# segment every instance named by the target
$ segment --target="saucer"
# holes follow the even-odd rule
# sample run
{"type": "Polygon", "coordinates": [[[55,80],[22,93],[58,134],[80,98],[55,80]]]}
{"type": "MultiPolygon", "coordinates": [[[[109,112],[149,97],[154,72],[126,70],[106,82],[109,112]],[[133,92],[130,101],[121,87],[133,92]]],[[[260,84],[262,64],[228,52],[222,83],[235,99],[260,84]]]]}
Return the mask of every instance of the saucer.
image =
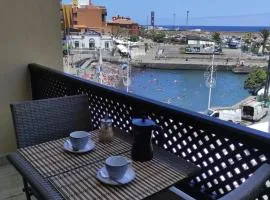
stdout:
{"type": "Polygon", "coordinates": [[[65,150],[72,153],[85,153],[91,151],[93,148],[94,150],[95,144],[92,140],[89,140],[85,147],[83,149],[75,150],[73,148],[69,139],[68,138],[65,142],[63,147],[64,149],[65,150]]]}
{"type": "Polygon", "coordinates": [[[115,180],[110,179],[110,178],[107,171],[105,167],[102,167],[102,168],[98,170],[97,175],[97,179],[102,182],[109,185],[116,185],[114,186],[120,185],[124,185],[129,183],[135,179],[135,172],[132,167],[128,167],[128,168],[125,174],[121,179],[115,180]]]}

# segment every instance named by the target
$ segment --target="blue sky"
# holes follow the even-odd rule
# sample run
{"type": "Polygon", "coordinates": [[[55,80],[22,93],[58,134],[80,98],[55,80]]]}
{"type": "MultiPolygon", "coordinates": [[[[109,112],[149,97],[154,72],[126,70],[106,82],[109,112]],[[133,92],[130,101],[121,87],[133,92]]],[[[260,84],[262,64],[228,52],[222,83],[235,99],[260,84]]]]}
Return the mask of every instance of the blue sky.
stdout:
{"type": "MultiPolygon", "coordinates": [[[[250,0],[168,0],[166,1],[156,0],[92,0],[92,4],[106,6],[108,13],[107,20],[111,19],[112,16],[119,14],[119,15],[128,16],[135,20],[140,24],[146,24],[147,18],[150,14],[151,9],[156,12],[156,24],[163,25],[173,25],[173,13],[176,13],[176,25],[184,25],[186,20],[186,11],[190,10],[190,25],[214,25],[249,26],[270,26],[270,0],[256,0],[258,1],[250,0]]],[[[65,3],[70,3],[72,0],[61,0],[65,3]]]]}

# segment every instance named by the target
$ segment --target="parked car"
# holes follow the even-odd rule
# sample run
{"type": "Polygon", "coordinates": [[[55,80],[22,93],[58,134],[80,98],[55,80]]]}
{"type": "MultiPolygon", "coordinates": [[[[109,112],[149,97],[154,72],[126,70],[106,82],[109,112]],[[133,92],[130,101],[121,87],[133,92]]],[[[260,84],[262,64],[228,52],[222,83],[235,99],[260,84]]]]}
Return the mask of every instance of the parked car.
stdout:
{"type": "Polygon", "coordinates": [[[209,114],[210,116],[218,118],[225,121],[229,121],[235,123],[240,123],[241,121],[241,110],[240,108],[238,109],[225,109],[211,110],[209,114]]]}

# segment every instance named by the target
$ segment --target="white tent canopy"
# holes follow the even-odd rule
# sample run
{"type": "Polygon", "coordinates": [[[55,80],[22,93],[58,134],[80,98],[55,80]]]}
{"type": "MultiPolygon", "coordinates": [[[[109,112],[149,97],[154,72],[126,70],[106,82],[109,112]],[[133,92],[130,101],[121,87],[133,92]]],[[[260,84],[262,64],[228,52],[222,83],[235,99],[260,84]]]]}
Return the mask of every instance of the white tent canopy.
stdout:
{"type": "Polygon", "coordinates": [[[121,45],[137,46],[140,44],[137,42],[125,41],[118,39],[113,39],[116,44],[121,45]]]}
{"type": "Polygon", "coordinates": [[[124,40],[114,39],[114,42],[118,44],[127,44],[127,42],[123,41],[124,40]]]}
{"type": "Polygon", "coordinates": [[[116,46],[118,47],[117,48],[123,53],[129,53],[129,52],[126,46],[120,44],[116,46]]]}

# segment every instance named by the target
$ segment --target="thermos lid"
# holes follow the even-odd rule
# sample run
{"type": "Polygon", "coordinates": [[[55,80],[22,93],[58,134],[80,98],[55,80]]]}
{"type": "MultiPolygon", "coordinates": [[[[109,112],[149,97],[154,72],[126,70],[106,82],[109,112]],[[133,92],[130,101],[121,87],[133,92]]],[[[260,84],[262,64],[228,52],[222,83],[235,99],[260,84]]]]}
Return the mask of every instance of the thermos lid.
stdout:
{"type": "Polygon", "coordinates": [[[156,125],[154,121],[149,119],[137,118],[136,118],[132,120],[132,124],[138,126],[146,127],[150,126],[154,126],[156,125]]]}

